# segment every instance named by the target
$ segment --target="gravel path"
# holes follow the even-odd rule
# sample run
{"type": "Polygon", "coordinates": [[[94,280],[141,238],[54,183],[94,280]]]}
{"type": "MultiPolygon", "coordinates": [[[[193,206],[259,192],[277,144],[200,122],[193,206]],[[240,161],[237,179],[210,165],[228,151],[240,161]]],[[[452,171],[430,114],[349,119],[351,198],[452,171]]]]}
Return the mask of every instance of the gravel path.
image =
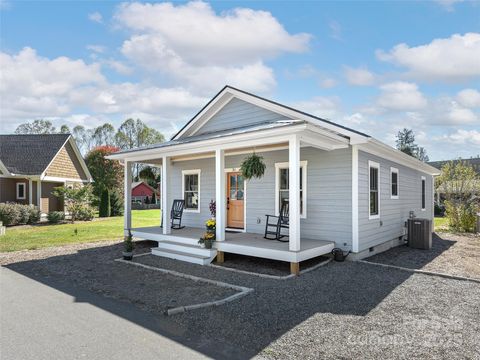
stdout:
{"type": "MultiPolygon", "coordinates": [[[[457,359],[461,358],[480,359],[480,284],[416,274],[354,262],[331,263],[293,279],[283,280],[269,279],[152,256],[139,257],[135,260],[163,268],[252,288],[254,292],[234,302],[212,308],[201,309],[165,318],[161,311],[165,308],[163,293],[176,281],[159,274],[153,276],[144,270],[116,267],[114,260],[122,249],[115,245],[86,249],[74,254],[12,264],[8,267],[25,275],[41,279],[48,277],[57,281],[65,281],[112,296],[119,292],[111,287],[136,282],[150,285],[129,288],[119,294],[136,306],[154,313],[156,317],[168,322],[184,338],[207,343],[216,342],[220,348],[237,349],[227,357],[246,359],[255,356],[271,359],[291,359],[412,358],[433,359],[440,358],[457,359]]],[[[191,287],[184,294],[177,288],[174,296],[197,296],[198,287],[191,287]]],[[[146,243],[143,248],[137,247],[138,252],[144,252],[150,246],[146,243]]]]}
{"type": "MultiPolygon", "coordinates": [[[[237,293],[235,290],[219,287],[212,284],[201,284],[192,280],[180,278],[176,276],[165,274],[160,274],[156,271],[135,267],[128,264],[112,261],[122,255],[122,243],[114,242],[105,247],[105,243],[94,243],[89,249],[85,244],[60,248],[55,248],[6,254],[2,259],[3,264],[9,262],[8,268],[22,274],[39,279],[54,279],[87,289],[106,296],[133,303],[139,308],[162,315],[169,308],[219,300],[237,293]],[[15,259],[20,262],[12,263],[15,259]]],[[[153,245],[149,242],[138,242],[136,248],[136,253],[148,252],[153,245]]]]}
{"type": "Polygon", "coordinates": [[[380,263],[404,267],[414,269],[418,269],[439,272],[454,275],[480,279],[480,236],[473,234],[463,234],[439,233],[433,235],[432,246],[432,250],[424,250],[414,249],[404,246],[393,248],[385,252],[371,257],[364,260],[380,263]]]}

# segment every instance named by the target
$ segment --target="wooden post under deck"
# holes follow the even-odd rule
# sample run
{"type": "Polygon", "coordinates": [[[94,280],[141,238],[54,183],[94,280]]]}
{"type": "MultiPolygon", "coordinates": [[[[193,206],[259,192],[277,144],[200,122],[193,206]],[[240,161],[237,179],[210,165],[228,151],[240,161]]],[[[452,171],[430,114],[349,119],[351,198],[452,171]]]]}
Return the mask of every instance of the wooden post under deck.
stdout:
{"type": "Polygon", "coordinates": [[[297,263],[293,262],[290,263],[290,268],[291,274],[295,275],[299,275],[300,271],[300,267],[298,261],[297,263]]]}
{"type": "Polygon", "coordinates": [[[222,251],[217,251],[216,260],[217,263],[223,263],[224,261],[224,252],[222,251]]]}

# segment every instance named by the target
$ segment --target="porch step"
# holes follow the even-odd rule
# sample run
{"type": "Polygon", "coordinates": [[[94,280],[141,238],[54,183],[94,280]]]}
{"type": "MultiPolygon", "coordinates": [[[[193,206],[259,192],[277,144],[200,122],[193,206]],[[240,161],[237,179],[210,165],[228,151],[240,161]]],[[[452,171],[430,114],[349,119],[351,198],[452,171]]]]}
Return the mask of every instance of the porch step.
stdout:
{"type": "Polygon", "coordinates": [[[215,258],[217,251],[214,249],[206,249],[201,247],[197,245],[190,245],[168,241],[159,241],[158,243],[159,247],[151,249],[153,255],[155,255],[183,261],[197,264],[204,265],[209,264],[215,258]]]}
{"type": "Polygon", "coordinates": [[[158,249],[163,249],[175,251],[188,253],[197,255],[210,257],[216,255],[216,249],[208,249],[201,247],[198,243],[194,245],[181,243],[174,241],[158,241],[158,249]]]}

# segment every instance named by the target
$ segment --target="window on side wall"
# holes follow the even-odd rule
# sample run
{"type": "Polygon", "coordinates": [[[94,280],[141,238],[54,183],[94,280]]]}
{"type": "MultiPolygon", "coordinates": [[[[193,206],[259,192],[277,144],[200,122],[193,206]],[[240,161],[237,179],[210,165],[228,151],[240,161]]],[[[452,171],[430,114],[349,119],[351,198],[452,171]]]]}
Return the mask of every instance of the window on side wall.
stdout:
{"type": "MultiPolygon", "coordinates": [[[[289,162],[275,164],[276,172],[276,190],[275,213],[279,214],[281,207],[282,202],[289,199],[289,162]]],[[[306,218],[306,193],[307,181],[307,161],[301,161],[300,166],[300,212],[301,218],[306,218]]]]}
{"type": "Polygon", "coordinates": [[[379,173],[380,167],[378,163],[369,160],[369,219],[378,219],[380,216],[379,208],[380,202],[379,179],[379,173]]]}
{"type": "Polygon", "coordinates": [[[16,183],[16,199],[19,200],[25,200],[26,198],[26,183],[16,183]]]}
{"type": "Polygon", "coordinates": [[[183,198],[185,201],[185,211],[194,212],[200,212],[200,176],[201,172],[198,168],[197,170],[186,170],[182,171],[182,190],[183,198]]]}
{"type": "Polygon", "coordinates": [[[423,175],[421,178],[421,210],[424,211],[425,211],[426,207],[426,179],[423,175]]]}
{"type": "Polygon", "coordinates": [[[395,168],[392,167],[390,171],[391,194],[391,199],[398,199],[399,197],[399,169],[395,168]]]}

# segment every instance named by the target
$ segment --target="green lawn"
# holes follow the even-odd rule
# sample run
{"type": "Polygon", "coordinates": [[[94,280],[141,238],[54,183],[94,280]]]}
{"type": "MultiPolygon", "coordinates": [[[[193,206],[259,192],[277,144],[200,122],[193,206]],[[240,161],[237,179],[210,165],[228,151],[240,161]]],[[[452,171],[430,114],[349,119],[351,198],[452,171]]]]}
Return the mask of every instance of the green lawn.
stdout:
{"type": "MultiPolygon", "coordinates": [[[[50,225],[24,226],[7,228],[6,235],[0,237],[0,252],[4,252],[30,249],[38,249],[43,247],[58,246],[67,244],[108,240],[123,239],[123,216],[104,219],[96,219],[91,222],[83,222],[72,224],[50,225]],[[77,228],[77,234],[74,233],[77,228]]],[[[151,226],[158,226],[160,223],[160,210],[156,209],[152,210],[132,210],[132,227],[151,226]]]]}
{"type": "Polygon", "coordinates": [[[443,229],[444,230],[448,228],[448,221],[447,217],[435,217],[434,220],[434,227],[435,231],[443,229]]]}

